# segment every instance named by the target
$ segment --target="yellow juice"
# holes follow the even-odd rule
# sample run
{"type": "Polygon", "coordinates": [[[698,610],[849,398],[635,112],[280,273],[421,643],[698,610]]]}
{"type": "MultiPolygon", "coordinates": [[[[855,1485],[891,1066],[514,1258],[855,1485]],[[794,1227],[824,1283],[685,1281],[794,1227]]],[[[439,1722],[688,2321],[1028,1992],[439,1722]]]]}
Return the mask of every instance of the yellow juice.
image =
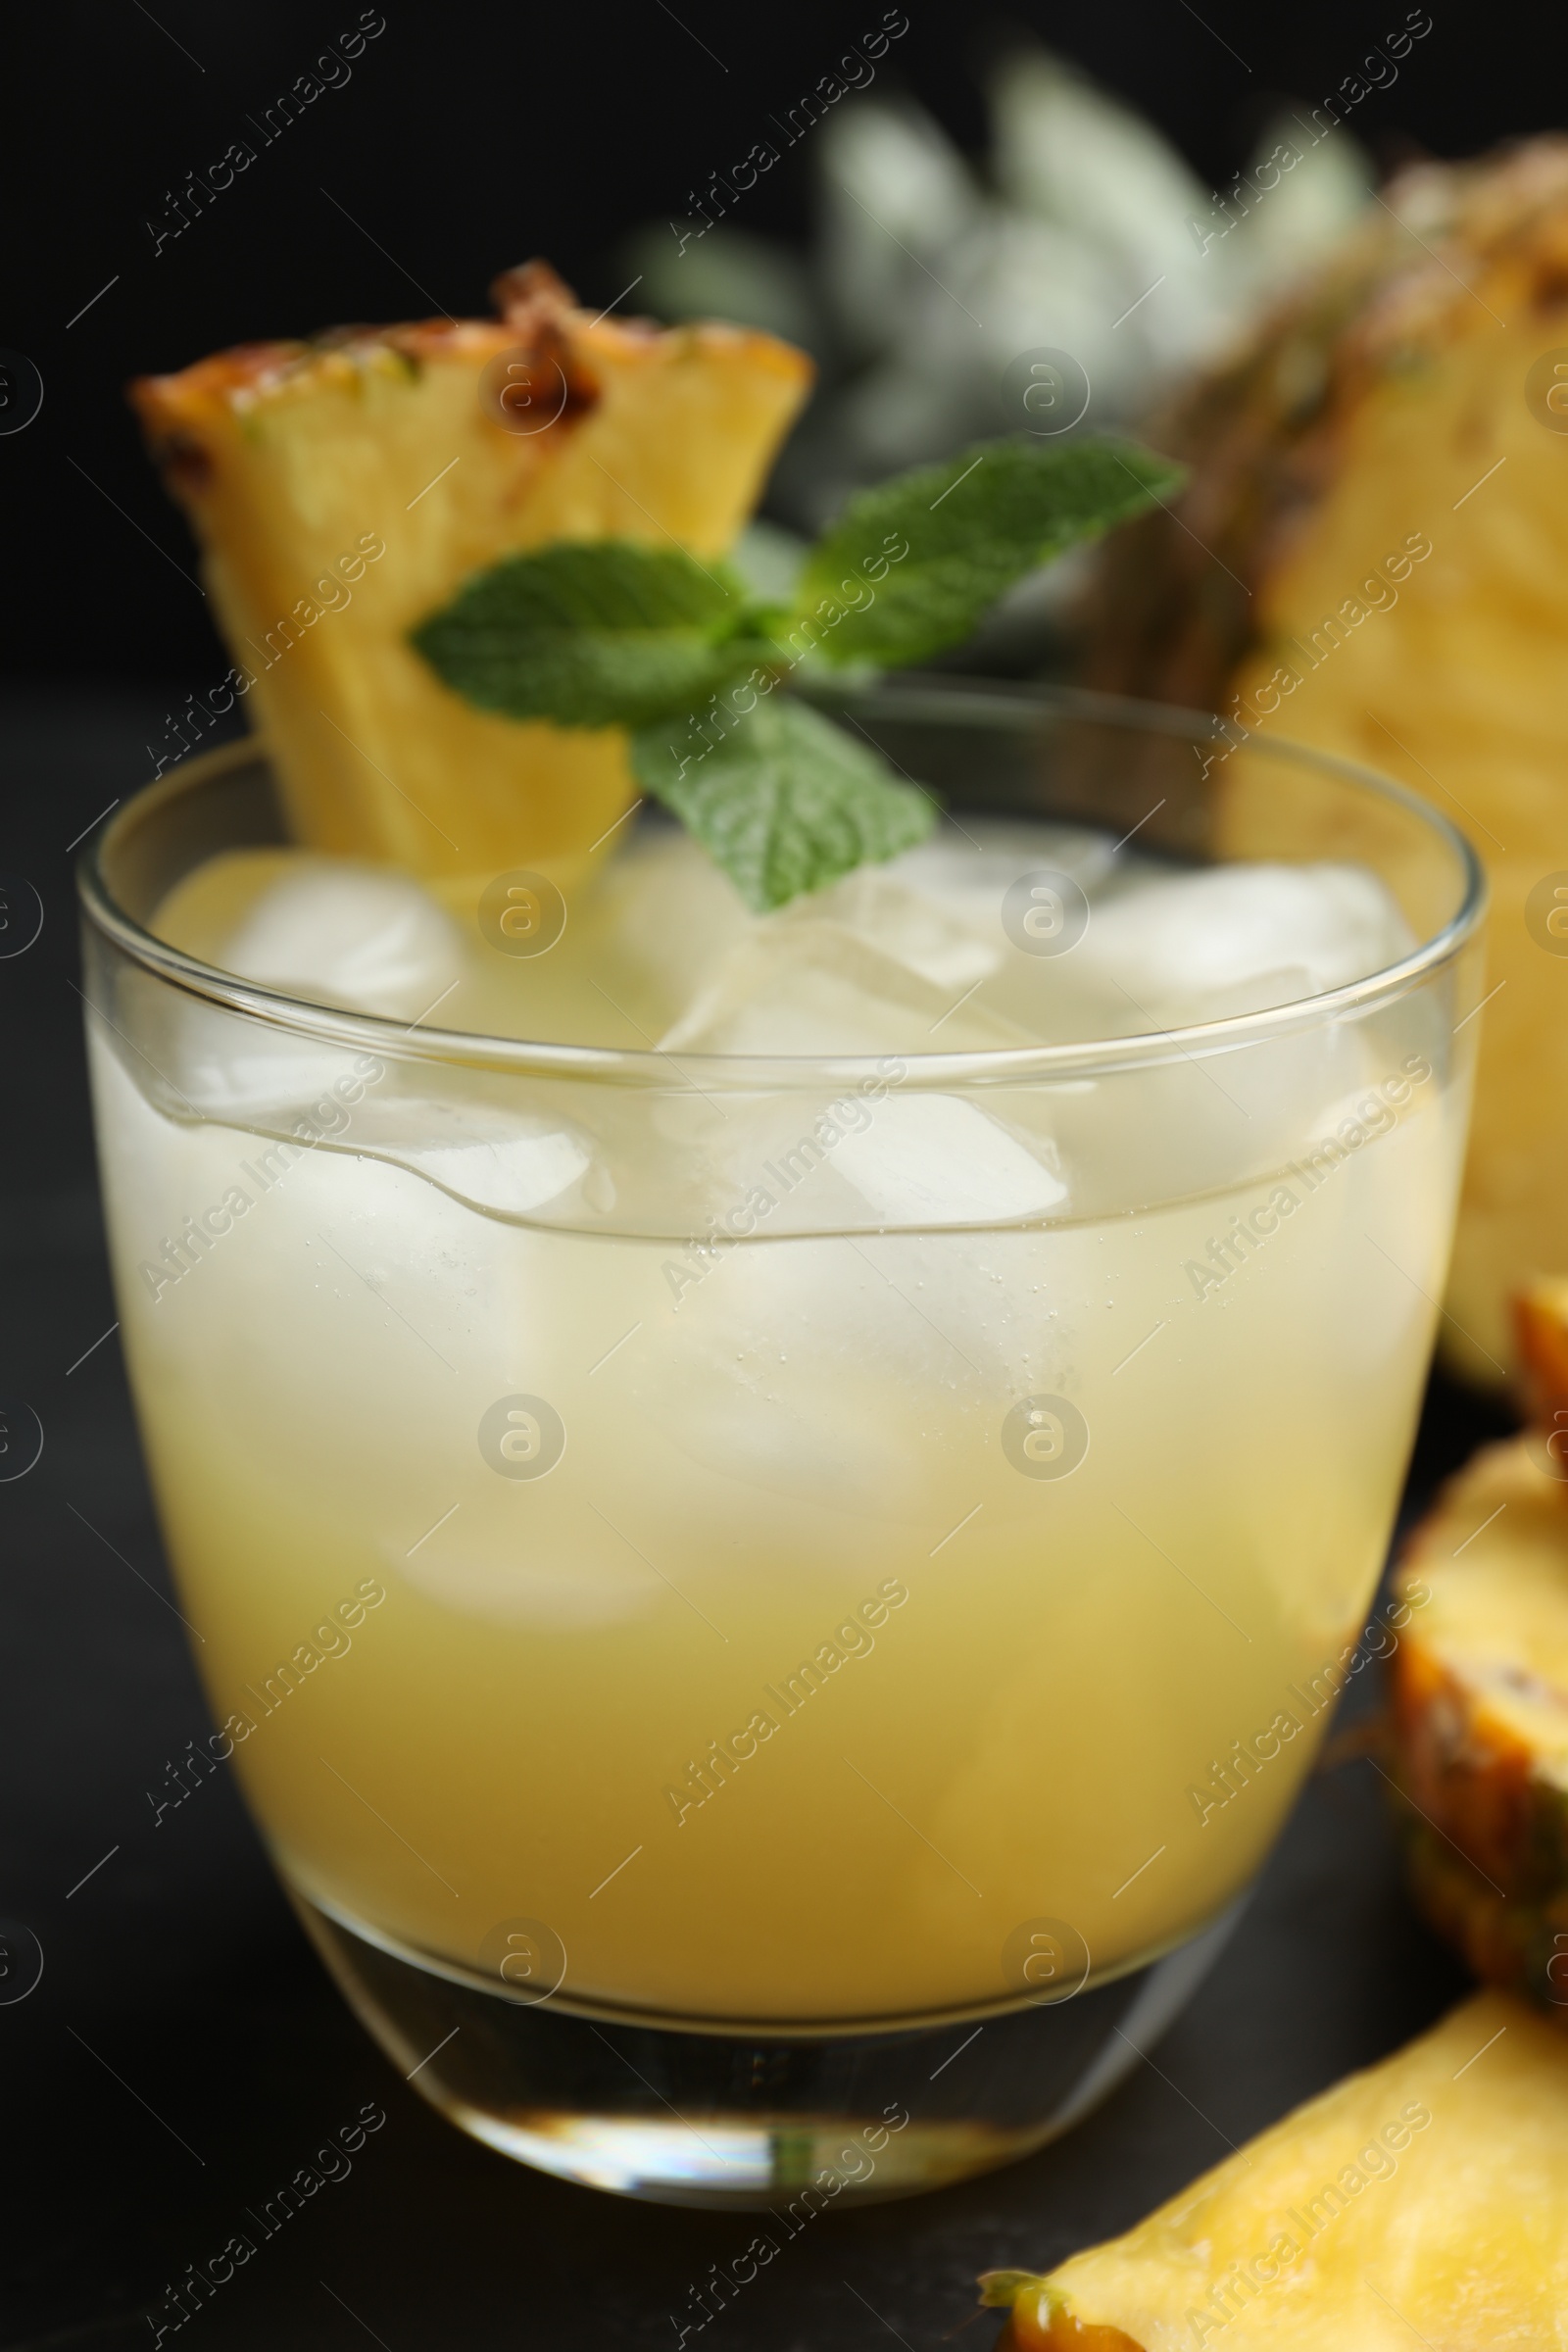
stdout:
{"type": "MultiPolygon", "coordinates": [[[[299,1099],[340,1103],[318,1137],[255,1114],[190,1116],[100,1029],[93,1061],[125,1340],[167,1537],[217,1724],[283,1874],[307,1897],[396,1949],[473,1972],[513,1922],[540,1922],[564,1970],[560,1998],[666,2018],[867,2023],[1015,2002],[1054,1968],[1103,1977],[1150,1958],[1219,1914],[1254,1873],[1308,1765],[1374,1586],[1406,1454],[1443,1273],[1461,1109],[1410,1029],[1352,1038],[1267,1146],[1261,1110],[1239,1133],[1236,1181],[1190,1180],[1173,1124],[1168,1188],[1074,1184],[1072,1137],[1122,1114],[1082,1088],[1039,1109],[1066,1135],[1056,1192],[963,1227],[881,1205],[865,1152],[909,1112],[900,1064],[802,1158],[788,1120],[725,1134],[727,1200],[754,1200],[716,1239],[634,1193],[696,1103],[680,1080],[601,1182],[592,1134],[541,1098],[528,1152],[572,1173],[568,1213],[418,1147],[427,1071],[322,1048],[299,1099]],[[869,1207],[846,1211],[846,1167],[869,1207]]],[[[1205,1102],[1203,1072],[1176,1069],[1184,1102],[1205,1102]]],[[[1018,1152],[1030,1109],[996,1129],[1018,1152]]]]}

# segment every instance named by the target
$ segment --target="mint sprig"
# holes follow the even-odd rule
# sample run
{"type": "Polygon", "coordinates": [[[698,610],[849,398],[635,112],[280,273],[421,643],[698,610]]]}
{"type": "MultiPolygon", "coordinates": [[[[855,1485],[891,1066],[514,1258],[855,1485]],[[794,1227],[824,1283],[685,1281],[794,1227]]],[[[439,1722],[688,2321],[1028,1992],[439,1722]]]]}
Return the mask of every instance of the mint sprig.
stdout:
{"type": "Polygon", "coordinates": [[[803,661],[904,666],[964,640],[1003,593],[1030,571],[1180,489],[1184,469],[1134,442],[1087,439],[1057,445],[1022,436],[986,443],[858,495],[809,554],[788,606],[755,603],[727,566],[703,564],[680,549],[614,539],[564,543],[506,559],[469,578],[451,602],[411,631],[411,642],[447,685],[478,708],[573,728],[624,727],[632,732],[632,765],[644,789],[677,813],[758,911],[769,909],[864,862],[885,860],[925,836],[937,812],[929,796],[897,781],[880,759],[805,706],[773,691],[803,661]]]}

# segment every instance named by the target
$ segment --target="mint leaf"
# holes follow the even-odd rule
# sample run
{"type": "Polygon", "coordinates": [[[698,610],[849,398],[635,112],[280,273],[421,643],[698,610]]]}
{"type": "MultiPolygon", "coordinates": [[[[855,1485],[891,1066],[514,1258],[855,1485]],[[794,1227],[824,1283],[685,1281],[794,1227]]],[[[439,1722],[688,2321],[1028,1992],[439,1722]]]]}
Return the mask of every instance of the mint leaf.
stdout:
{"type": "Polygon", "coordinates": [[[741,671],[778,659],[774,647],[750,633],[759,625],[740,581],[720,565],[706,569],[682,551],[614,540],[554,543],[538,552],[506,559],[466,581],[452,602],[413,630],[411,641],[448,686],[475,705],[520,719],[541,718],[571,727],[641,726],[666,712],[695,708],[741,671]]]}
{"type": "Polygon", "coordinates": [[[935,805],[920,791],[895,780],[879,758],[809,707],[780,693],[759,705],[710,747],[694,753],[695,736],[667,725],[644,728],[631,740],[632,768],[646,791],[669,808],[706,848],[754,910],[763,913],[866,862],[883,861],[925,838],[936,818],[935,805]]]}
{"type": "Polygon", "coordinates": [[[990,606],[1021,576],[1074,545],[1094,538],[1181,487],[1184,468],[1132,441],[1089,439],[1054,444],[1021,435],[980,444],[954,458],[906,473],[858,496],[808,557],[798,591],[796,635],[811,635],[822,657],[836,664],[864,661],[891,667],[913,663],[969,636],[990,606]]]}

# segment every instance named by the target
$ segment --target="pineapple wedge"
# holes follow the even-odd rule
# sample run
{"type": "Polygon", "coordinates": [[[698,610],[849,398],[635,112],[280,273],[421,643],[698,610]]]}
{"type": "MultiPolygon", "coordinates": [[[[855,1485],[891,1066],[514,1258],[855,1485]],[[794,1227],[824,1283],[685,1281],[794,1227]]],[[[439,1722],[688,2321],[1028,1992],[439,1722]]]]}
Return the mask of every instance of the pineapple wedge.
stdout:
{"type": "MultiPolygon", "coordinates": [[[[1152,429],[1156,444],[1195,468],[1183,500],[1107,541],[1086,618],[1085,683],[1227,713],[1248,726],[1342,754],[1397,776],[1465,828],[1490,871],[1489,1006],[1443,1348],[1467,1378],[1494,1387],[1507,1352],[1507,1297],[1535,1267],[1568,1262],[1568,948],[1552,888],[1568,882],[1568,796],[1563,787],[1562,650],[1568,637],[1568,445],[1557,364],[1568,364],[1568,139],[1542,138],[1474,165],[1418,167],[1402,174],[1320,272],[1152,429]]],[[[1237,802],[1226,814],[1234,853],[1266,856],[1267,809],[1237,802]]],[[[1354,858],[1358,840],[1343,829],[1318,854],[1354,858]]]]}
{"type": "Polygon", "coordinates": [[[1406,1544],[1397,1584],[1414,1607],[1391,1667],[1395,1773],[1402,1796],[1412,1887],[1421,1909],[1482,1978],[1529,1992],[1568,2021],[1568,1509],[1537,1434],[1485,1448],[1452,1481],[1406,1544]]]}
{"type": "Polygon", "coordinates": [[[777,447],[808,392],[811,370],[804,355],[769,336],[713,324],[670,329],[587,316],[549,269],[534,263],[496,281],[497,318],[346,330],[313,342],[250,344],[133,386],[131,396],[155,456],[197,531],[216,612],[276,758],[291,832],[307,847],[396,863],[436,882],[583,855],[630,806],[634,792],[619,731],[570,732],[480,711],[447,689],[409,645],[406,634],[482,566],[552,540],[621,536],[715,557],[729,546],[756,502],[777,447]]]}
{"type": "Polygon", "coordinates": [[[1568,2345],[1568,2044],[1521,2003],[1492,1991],[1470,1998],[1430,2033],[1373,2068],[1348,2078],[1264,2133],[1122,2237],[1070,2259],[1043,2280],[997,2273],[986,2283],[987,2299],[1012,2303],[1003,2345],[1014,2352],[1406,2352],[1423,2340],[1436,2352],[1541,2352],[1568,2345]]]}

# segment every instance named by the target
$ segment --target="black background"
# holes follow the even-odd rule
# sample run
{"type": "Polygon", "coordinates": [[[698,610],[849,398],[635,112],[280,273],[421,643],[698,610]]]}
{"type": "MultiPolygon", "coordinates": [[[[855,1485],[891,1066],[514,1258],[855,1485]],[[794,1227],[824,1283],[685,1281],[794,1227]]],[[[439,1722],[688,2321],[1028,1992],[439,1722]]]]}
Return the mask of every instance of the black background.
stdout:
{"type": "MultiPolygon", "coordinates": [[[[356,0],[170,1],[149,15],[135,0],[61,0],[7,13],[1,343],[32,359],[46,385],[38,421],[0,449],[7,600],[0,666],[12,673],[151,675],[198,686],[223,670],[201,599],[173,566],[193,570],[188,536],[143,459],[121,390],[133,374],[176,368],[220,346],[343,322],[481,311],[498,269],[545,254],[596,309],[626,284],[619,249],[633,224],[691,215],[688,192],[738,158],[883,15],[883,0],[737,6],[650,0],[494,6],[387,0],[386,29],[321,98],[157,256],[146,223],[168,218],[167,194],[221,154],[263,109],[361,16],[356,0]]],[[[1280,97],[1317,101],[1406,18],[1408,0],[1320,0],[1311,9],[1244,9],[1232,0],[1001,9],[908,0],[909,31],[889,48],[874,87],[908,89],[968,148],[984,142],[983,74],[997,48],[1023,31],[1045,38],[1150,114],[1208,179],[1231,176],[1280,97]]],[[[1354,130],[1387,164],[1417,150],[1451,156],[1554,122],[1568,61],[1568,28],[1552,11],[1434,4],[1434,29],[1405,57],[1396,82],[1356,108],[1354,130]]],[[[805,237],[811,188],[804,141],[734,211],[735,223],[767,235],[805,237]]]]}
{"type": "MultiPolygon", "coordinates": [[[[45,1978],[26,2001],[0,2007],[0,2088],[13,2180],[6,2203],[5,2346],[151,2343],[142,2309],[368,2098],[389,2116],[355,2167],[192,2324],[209,2346],[442,2346],[672,2345],[689,2283],[745,2241],[740,2222],[628,2207],[527,2175],[457,2136],[398,2082],[344,2011],[298,1936],[226,1778],[153,1828],[145,1792],[206,1721],[164,1572],[116,1347],[80,1066],[69,846],[106,805],[136,787],[166,708],[220,669],[183,526],[141,458],[121,387],[227,342],[341,321],[475,310],[498,267],[542,252],[597,306],[617,295],[627,228],[688,212],[687,191],[729,163],[882,15],[880,5],[478,7],[387,1],[385,30],[272,149],[158,257],[145,224],[360,13],[289,0],[77,2],[7,24],[0,340],[42,370],[44,411],[26,432],[0,439],[0,780],[6,814],[0,867],[32,880],[46,910],[37,946],[0,967],[5,1152],[0,1248],[0,1395],[29,1399],[47,1432],[38,1469],[0,1492],[2,1910],[42,1939],[45,1978]]],[[[827,2216],[709,2335],[714,2346],[937,2345],[967,2319],[977,2268],[1053,2259],[1131,2220],[1295,2100],[1414,2032],[1453,1996],[1459,1977],[1404,1906],[1374,1774],[1357,1764],[1313,1783],[1230,1952],[1151,2063],[1063,2146],[958,2192],[856,2216],[827,2216]]],[[[1086,10],[1016,6],[1004,17],[909,0],[910,26],[878,80],[915,93],[966,147],[983,138],[979,74],[1008,31],[1034,30],[1150,112],[1210,180],[1237,170],[1274,97],[1320,98],[1405,12],[1347,4],[1267,13],[1218,0],[1086,10]]],[[[1385,165],[1421,150],[1449,156],[1550,122],[1568,36],[1524,8],[1458,14],[1434,0],[1434,28],[1356,122],[1385,165]]],[[[1441,1385],[1430,1401],[1413,1489],[1419,1495],[1495,1418],[1441,1385]]],[[[804,238],[810,183],[794,156],[755,190],[743,225],[804,238]]]]}

